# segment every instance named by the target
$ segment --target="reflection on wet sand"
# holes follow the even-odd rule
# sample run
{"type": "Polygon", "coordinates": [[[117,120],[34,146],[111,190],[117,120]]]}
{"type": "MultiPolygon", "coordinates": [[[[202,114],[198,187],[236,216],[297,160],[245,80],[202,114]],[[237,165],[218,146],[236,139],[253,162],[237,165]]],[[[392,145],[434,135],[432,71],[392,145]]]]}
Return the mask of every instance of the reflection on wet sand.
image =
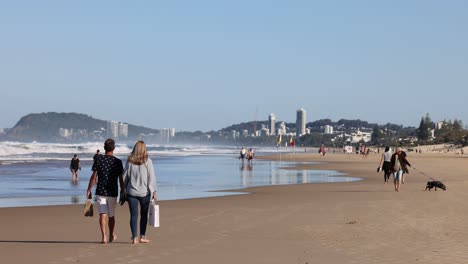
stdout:
{"type": "Polygon", "coordinates": [[[74,177],[73,177],[71,181],[71,185],[76,186],[79,184],[78,179],[74,177]]]}
{"type": "Polygon", "coordinates": [[[74,204],[79,204],[80,203],[80,199],[79,196],[71,196],[71,203],[74,204]]]}
{"type": "MultiPolygon", "coordinates": [[[[72,186],[72,188],[78,188],[79,184],[78,178],[76,177],[72,177],[71,182],[70,182],[72,186]]],[[[79,196],[75,195],[70,197],[71,201],[70,199],[71,204],[76,204],[80,203],[80,200],[79,196]]]]}
{"type": "Polygon", "coordinates": [[[253,173],[253,166],[250,162],[246,167],[243,162],[240,168],[242,182],[242,186],[249,186],[254,184],[253,173]],[[247,170],[248,173],[246,173],[247,170]],[[248,174],[248,177],[247,175],[248,174]]]}

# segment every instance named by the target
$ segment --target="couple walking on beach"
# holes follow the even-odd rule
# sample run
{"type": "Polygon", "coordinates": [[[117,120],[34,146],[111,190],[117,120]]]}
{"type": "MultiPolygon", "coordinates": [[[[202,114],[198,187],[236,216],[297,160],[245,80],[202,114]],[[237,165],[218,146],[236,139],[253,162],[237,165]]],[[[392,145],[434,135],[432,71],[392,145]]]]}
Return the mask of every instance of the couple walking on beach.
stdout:
{"type": "Polygon", "coordinates": [[[97,183],[95,194],[95,203],[99,213],[99,221],[102,237],[102,243],[112,242],[118,238],[114,232],[115,224],[115,209],[119,192],[118,185],[120,185],[120,206],[127,202],[129,205],[130,217],[131,239],[133,244],[151,242],[146,237],[146,230],[148,218],[148,211],[151,200],[156,201],[156,179],[153,164],[148,154],[144,141],[138,141],[135,145],[128,159],[124,168],[121,160],[114,156],[115,142],[113,139],[107,139],[104,144],[105,154],[97,156],[93,164],[92,169],[93,173],[90,179],[87,191],[87,196],[90,200],[93,197],[91,193],[93,186],[97,183]],[[140,206],[140,237],[137,236],[138,226],[138,212],[140,206]]]}
{"type": "Polygon", "coordinates": [[[384,173],[384,181],[387,185],[390,176],[393,172],[394,185],[395,191],[399,192],[401,184],[405,182],[406,174],[409,174],[408,166],[411,167],[411,165],[408,160],[406,152],[403,151],[401,147],[398,147],[395,153],[392,154],[389,146],[387,146],[382,156],[381,160],[379,164],[378,170],[379,172],[381,168],[384,173]]]}

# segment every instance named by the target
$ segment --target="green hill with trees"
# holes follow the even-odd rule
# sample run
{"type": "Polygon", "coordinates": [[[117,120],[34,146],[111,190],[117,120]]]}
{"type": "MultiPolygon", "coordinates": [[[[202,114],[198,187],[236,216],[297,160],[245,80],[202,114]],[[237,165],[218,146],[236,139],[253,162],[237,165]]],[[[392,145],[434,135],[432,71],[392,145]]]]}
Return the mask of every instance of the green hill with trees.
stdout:
{"type": "MultiPolygon", "coordinates": [[[[49,112],[47,113],[35,113],[27,115],[21,118],[13,128],[9,129],[1,139],[2,140],[22,141],[26,142],[30,141],[47,142],[60,142],[66,140],[60,134],[60,128],[77,131],[79,134],[74,141],[84,141],[101,139],[107,137],[107,121],[93,118],[92,116],[76,113],[65,113],[49,112]]],[[[159,130],[128,124],[128,138],[134,138],[141,134],[159,133],[159,130]]]]}

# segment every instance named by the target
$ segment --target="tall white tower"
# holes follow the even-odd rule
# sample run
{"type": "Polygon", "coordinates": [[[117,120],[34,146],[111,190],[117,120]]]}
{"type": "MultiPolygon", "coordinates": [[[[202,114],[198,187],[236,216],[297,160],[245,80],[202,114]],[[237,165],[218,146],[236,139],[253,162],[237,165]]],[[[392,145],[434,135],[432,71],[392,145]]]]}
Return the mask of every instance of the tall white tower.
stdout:
{"type": "Polygon", "coordinates": [[[128,138],[128,124],[126,123],[122,123],[122,122],[118,124],[118,137],[121,138],[128,138]]]}
{"type": "Polygon", "coordinates": [[[268,128],[269,128],[270,135],[275,135],[275,130],[276,118],[274,113],[271,113],[269,116],[268,128]]]}
{"type": "Polygon", "coordinates": [[[296,136],[298,136],[298,137],[306,134],[306,111],[302,108],[298,110],[297,109],[296,122],[296,136]]]}
{"type": "Polygon", "coordinates": [[[107,124],[107,137],[110,138],[118,138],[118,131],[119,125],[118,127],[118,122],[114,121],[108,121],[107,124]]]}

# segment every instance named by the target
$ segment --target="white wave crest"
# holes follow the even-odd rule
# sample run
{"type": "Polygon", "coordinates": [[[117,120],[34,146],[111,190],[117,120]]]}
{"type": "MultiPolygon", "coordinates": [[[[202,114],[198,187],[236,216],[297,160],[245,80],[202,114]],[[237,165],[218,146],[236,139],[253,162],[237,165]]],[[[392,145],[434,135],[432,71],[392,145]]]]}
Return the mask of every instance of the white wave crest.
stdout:
{"type": "MultiPolygon", "coordinates": [[[[85,160],[92,160],[93,155],[98,149],[103,153],[103,142],[76,143],[72,144],[54,143],[42,143],[34,142],[30,143],[14,142],[0,142],[0,161],[3,161],[2,164],[8,164],[5,162],[17,162],[51,160],[67,160],[71,158],[73,154],[77,154],[80,159],[85,160]]],[[[188,156],[211,155],[238,155],[240,148],[233,146],[210,146],[188,145],[163,145],[147,144],[148,152],[151,156],[188,156]]],[[[116,144],[116,148],[114,151],[115,156],[123,157],[127,156],[133,150],[133,144],[116,144]]],[[[256,152],[274,152],[275,148],[255,148],[256,152]]]]}

